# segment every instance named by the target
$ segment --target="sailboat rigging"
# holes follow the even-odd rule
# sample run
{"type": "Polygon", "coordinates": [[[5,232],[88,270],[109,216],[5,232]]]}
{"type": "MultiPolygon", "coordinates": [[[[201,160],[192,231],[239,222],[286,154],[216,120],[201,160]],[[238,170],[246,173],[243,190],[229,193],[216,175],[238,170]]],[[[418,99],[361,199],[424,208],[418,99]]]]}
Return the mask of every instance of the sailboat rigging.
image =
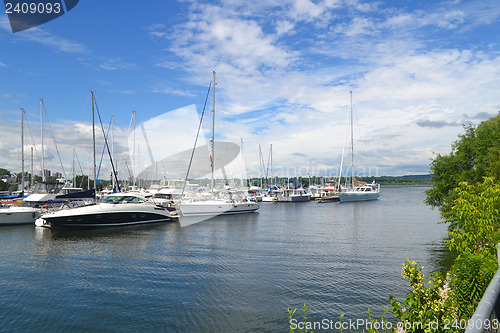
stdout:
{"type": "MultiPolygon", "coordinates": [[[[354,151],[353,128],[353,120],[352,97],[352,91],[350,91],[350,140],[351,162],[351,178],[350,184],[347,188],[342,190],[339,194],[339,198],[340,202],[357,201],[361,201],[374,200],[379,198],[380,192],[380,184],[367,184],[364,182],[357,181],[354,175],[354,151]]],[[[342,153],[342,162],[343,158],[344,151],[342,153]]],[[[340,184],[340,178],[339,181],[340,184]]]]}
{"type": "MultiPolygon", "coordinates": [[[[5,208],[0,208],[0,225],[33,224],[40,214],[40,211],[36,208],[20,206],[13,206],[5,208]]],[[[21,198],[24,199],[24,184],[25,180],[24,167],[24,109],[21,108],[21,113],[22,117],[21,124],[21,158],[22,168],[21,185],[20,183],[21,191],[21,198]]]]}
{"type": "MultiPolygon", "coordinates": [[[[212,130],[210,142],[210,149],[209,154],[211,174],[210,191],[210,198],[201,198],[190,196],[182,198],[179,208],[181,215],[181,225],[183,224],[182,217],[197,216],[210,216],[234,214],[248,213],[256,211],[259,207],[257,203],[249,201],[246,195],[242,198],[236,197],[236,193],[232,192],[227,186],[223,191],[215,191],[215,175],[217,161],[216,157],[220,159],[215,153],[215,91],[216,79],[215,81],[216,72],[213,70],[213,79],[211,83],[212,87],[212,100],[213,104],[212,113],[212,122],[211,126],[212,130]]],[[[186,183],[189,172],[196,147],[196,143],[198,138],[197,134],[186,177],[186,183]]],[[[198,131],[198,135],[201,127],[204,111],[203,111],[198,131]]],[[[225,174],[225,169],[221,167],[223,174],[225,174]]],[[[200,221],[193,221],[193,223],[200,222],[200,221]]]]}

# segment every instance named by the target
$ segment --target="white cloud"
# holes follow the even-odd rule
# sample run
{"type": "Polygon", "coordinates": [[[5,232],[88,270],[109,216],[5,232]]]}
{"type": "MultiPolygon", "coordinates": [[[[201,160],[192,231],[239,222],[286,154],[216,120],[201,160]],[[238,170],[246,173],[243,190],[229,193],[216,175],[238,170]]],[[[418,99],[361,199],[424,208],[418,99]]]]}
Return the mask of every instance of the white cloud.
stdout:
{"type": "Polygon", "coordinates": [[[186,90],[170,88],[154,88],[152,91],[155,93],[161,93],[170,95],[185,96],[192,97],[197,95],[193,92],[188,91],[186,90]]]}
{"type": "Polygon", "coordinates": [[[89,52],[86,46],[78,42],[72,41],[55,35],[47,31],[40,28],[33,28],[17,33],[16,32],[16,37],[24,40],[39,43],[53,48],[59,51],[71,53],[75,53],[80,54],[89,52]]]}
{"type": "MultiPolygon", "coordinates": [[[[182,82],[148,77],[151,92],[186,97],[198,96],[196,88],[205,91],[213,69],[217,72],[217,107],[232,130],[233,142],[244,137],[247,162],[258,170],[258,143],[267,149],[273,143],[276,170],[302,172],[308,168],[335,171],[339,164],[345,136],[345,124],[350,89],[354,94],[357,164],[367,169],[376,166],[380,174],[426,173],[432,152],[447,153],[465,121],[483,120],[486,114],[494,115],[498,110],[498,92],[500,88],[500,57],[494,40],[471,39],[464,33],[478,25],[496,22],[500,11],[492,0],[473,5],[469,3],[435,3],[409,11],[403,8],[390,8],[381,2],[365,3],[358,1],[265,1],[243,2],[227,0],[218,3],[186,2],[185,20],[173,27],[163,23],[152,24],[143,32],[151,37],[150,42],[165,52],[165,57],[155,56],[154,71],[182,74],[182,82]],[[196,85],[186,87],[186,82],[196,85]]],[[[131,62],[115,57],[101,65],[104,70],[133,69],[131,62]]],[[[85,130],[76,136],[82,143],[85,130]]],[[[77,127],[67,126],[75,132],[77,127]]]]}
{"type": "Polygon", "coordinates": [[[42,44],[63,52],[79,54],[89,53],[88,48],[84,44],[66,39],[41,28],[36,27],[13,34],[8,20],[7,16],[0,16],[0,29],[12,36],[14,39],[18,39],[22,41],[28,41],[42,44]]]}
{"type": "Polygon", "coordinates": [[[103,64],[99,65],[99,68],[105,70],[127,70],[132,69],[136,67],[134,64],[123,61],[119,58],[113,58],[115,59],[110,59],[106,60],[103,64]]]}
{"type": "Polygon", "coordinates": [[[293,30],[294,26],[290,21],[286,20],[281,20],[276,23],[276,32],[277,36],[280,36],[284,34],[289,34],[293,33],[293,30]]]}
{"type": "Polygon", "coordinates": [[[369,165],[375,165],[380,161],[391,159],[391,163],[382,163],[388,172],[395,172],[398,162],[405,165],[425,166],[434,151],[445,152],[460,130],[464,114],[472,116],[480,111],[491,112],[498,86],[500,58],[472,50],[455,48],[427,49],[427,41],[414,31],[430,25],[447,30],[470,24],[469,15],[462,9],[444,7],[432,12],[422,10],[411,12],[398,11],[386,16],[372,16],[376,12],[380,13],[380,4],[366,5],[352,2],[350,16],[342,18],[337,11],[338,3],[313,3],[309,1],[296,1],[275,11],[281,17],[271,30],[247,11],[245,17],[237,16],[229,9],[223,9],[216,6],[197,6],[185,24],[177,27],[181,39],[174,40],[176,54],[188,62],[188,70],[198,73],[216,68],[220,93],[224,98],[225,109],[231,115],[239,115],[234,121],[240,121],[239,133],[246,134],[250,146],[265,142],[275,143],[277,159],[285,163],[302,163],[296,153],[303,153],[309,158],[339,155],[343,144],[344,123],[348,100],[348,90],[353,89],[358,102],[360,127],[364,140],[360,143],[368,153],[361,161],[369,165]],[[296,44],[287,43],[312,27],[319,39],[296,44]],[[326,16],[335,22],[331,29],[324,29],[306,21],[318,16],[326,16]],[[337,59],[345,60],[346,65],[334,63],[337,59]],[[485,95],[482,103],[477,100],[481,94],[485,95]],[[388,154],[392,151],[405,151],[401,153],[388,154]],[[403,155],[411,157],[404,161],[403,155]]]}
{"type": "Polygon", "coordinates": [[[354,17],[351,22],[347,24],[339,25],[333,30],[339,34],[343,34],[349,37],[360,35],[369,35],[377,33],[376,27],[372,20],[367,18],[361,17],[354,17]]]}

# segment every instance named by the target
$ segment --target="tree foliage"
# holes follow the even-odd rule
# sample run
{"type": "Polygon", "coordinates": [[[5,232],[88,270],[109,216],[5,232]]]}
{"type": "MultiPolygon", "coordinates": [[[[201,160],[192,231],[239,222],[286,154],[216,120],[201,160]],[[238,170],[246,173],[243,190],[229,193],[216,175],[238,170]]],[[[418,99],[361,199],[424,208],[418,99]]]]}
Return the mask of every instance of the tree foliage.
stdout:
{"type": "Polygon", "coordinates": [[[497,263],[494,257],[488,257],[478,254],[472,255],[462,255],[458,257],[450,273],[450,287],[453,292],[450,293],[454,311],[457,319],[467,319],[471,318],[478,304],[487,288],[497,269],[497,263]]]}
{"type": "Polygon", "coordinates": [[[453,191],[456,198],[450,204],[450,210],[441,214],[447,218],[446,222],[450,223],[448,232],[449,238],[446,242],[449,248],[459,254],[481,254],[494,257],[496,254],[496,247],[500,240],[500,185],[496,184],[492,177],[486,177],[483,182],[476,185],[471,185],[467,182],[463,182],[453,191]]]}
{"type": "Polygon", "coordinates": [[[0,168],[0,176],[6,176],[4,175],[10,176],[11,174],[12,173],[8,170],[3,168],[0,168]]]}
{"type": "Polygon", "coordinates": [[[427,279],[423,273],[423,266],[415,262],[407,260],[403,265],[402,276],[409,281],[412,290],[407,293],[406,298],[403,305],[399,302],[391,295],[389,297],[394,315],[401,321],[406,332],[450,332],[457,331],[450,327],[446,328],[445,324],[450,322],[454,319],[451,315],[452,305],[448,297],[447,292],[442,276],[438,272],[431,274],[427,279]],[[416,322],[421,325],[413,326],[416,322]],[[404,327],[409,323],[411,327],[404,327]]]}
{"type": "Polygon", "coordinates": [[[6,182],[0,180],[0,191],[5,191],[9,190],[9,188],[10,184],[6,182]]]}
{"type": "Polygon", "coordinates": [[[433,188],[426,191],[427,196],[426,203],[435,207],[439,207],[442,211],[446,211],[450,210],[450,204],[458,195],[452,190],[459,186],[459,182],[467,182],[470,184],[475,184],[482,181],[484,177],[492,177],[496,179],[500,179],[500,112],[499,115],[481,123],[477,127],[470,125],[464,126],[465,130],[465,134],[459,135],[459,139],[452,144],[452,148],[449,155],[442,155],[438,154],[431,163],[431,172],[435,176],[432,178],[433,188]]]}

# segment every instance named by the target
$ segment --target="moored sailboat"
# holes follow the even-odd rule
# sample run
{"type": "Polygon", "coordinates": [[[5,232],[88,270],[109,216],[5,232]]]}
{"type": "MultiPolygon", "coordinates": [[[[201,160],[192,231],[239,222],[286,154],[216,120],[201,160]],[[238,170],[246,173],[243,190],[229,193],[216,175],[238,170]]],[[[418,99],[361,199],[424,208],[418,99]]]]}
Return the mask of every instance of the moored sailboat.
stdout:
{"type": "Polygon", "coordinates": [[[380,192],[380,185],[375,183],[371,184],[367,184],[364,182],[357,181],[354,175],[354,156],[353,133],[353,122],[352,99],[352,92],[350,92],[350,127],[351,139],[350,143],[351,155],[351,183],[348,187],[344,189],[338,194],[340,202],[363,201],[374,200],[379,198],[380,192]]]}
{"type": "Polygon", "coordinates": [[[214,191],[215,182],[214,175],[216,162],[215,149],[215,87],[216,83],[215,78],[215,71],[213,72],[212,89],[213,99],[212,103],[213,107],[212,112],[212,136],[210,142],[210,156],[211,170],[210,197],[206,198],[200,198],[192,197],[182,198],[179,208],[182,217],[197,216],[210,216],[250,213],[259,209],[258,203],[250,201],[247,196],[241,198],[234,195],[229,189],[218,194],[214,191]]]}
{"type": "MultiPolygon", "coordinates": [[[[36,219],[40,216],[40,212],[37,208],[18,206],[0,207],[0,225],[8,225],[29,224],[33,224],[36,219]]],[[[20,198],[24,200],[24,175],[25,177],[24,170],[24,109],[21,109],[22,118],[21,125],[21,141],[22,169],[20,198]]]]}

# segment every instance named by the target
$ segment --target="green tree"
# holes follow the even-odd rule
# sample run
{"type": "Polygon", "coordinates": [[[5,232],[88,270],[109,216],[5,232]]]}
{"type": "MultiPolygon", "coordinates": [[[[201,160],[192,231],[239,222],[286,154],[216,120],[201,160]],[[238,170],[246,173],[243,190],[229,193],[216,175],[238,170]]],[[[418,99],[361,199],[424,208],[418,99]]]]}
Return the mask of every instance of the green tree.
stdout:
{"type": "Polygon", "coordinates": [[[0,176],[4,176],[5,175],[10,176],[11,174],[12,173],[8,170],[3,168],[0,168],[0,176]]]}
{"type": "Polygon", "coordinates": [[[449,205],[449,211],[441,213],[449,224],[448,238],[445,242],[451,250],[456,252],[458,256],[450,272],[450,278],[451,298],[456,317],[462,319],[469,319],[475,310],[497,268],[496,246],[500,241],[500,185],[496,184],[492,177],[485,177],[483,182],[472,185],[466,182],[462,182],[453,191],[455,198],[449,205]]]}
{"type": "Polygon", "coordinates": [[[441,215],[447,218],[446,222],[450,223],[448,234],[449,238],[446,242],[451,251],[455,251],[459,254],[481,254],[494,257],[496,254],[496,246],[500,241],[500,185],[496,184],[493,178],[487,177],[483,182],[476,185],[471,185],[466,182],[462,182],[454,191],[456,197],[451,204],[451,209],[441,215]]]}
{"type": "Polygon", "coordinates": [[[452,144],[452,148],[449,155],[442,155],[438,154],[431,163],[431,173],[435,175],[432,179],[433,188],[426,191],[426,203],[434,207],[438,207],[443,211],[449,211],[451,203],[458,195],[452,190],[459,186],[459,182],[467,182],[471,184],[475,184],[482,181],[484,176],[499,179],[500,173],[500,112],[499,115],[481,123],[476,127],[471,125],[465,126],[465,134],[459,135],[459,139],[452,144]]]}
{"type": "Polygon", "coordinates": [[[9,189],[9,185],[8,183],[1,180],[0,181],[0,191],[7,191],[9,189]]]}

